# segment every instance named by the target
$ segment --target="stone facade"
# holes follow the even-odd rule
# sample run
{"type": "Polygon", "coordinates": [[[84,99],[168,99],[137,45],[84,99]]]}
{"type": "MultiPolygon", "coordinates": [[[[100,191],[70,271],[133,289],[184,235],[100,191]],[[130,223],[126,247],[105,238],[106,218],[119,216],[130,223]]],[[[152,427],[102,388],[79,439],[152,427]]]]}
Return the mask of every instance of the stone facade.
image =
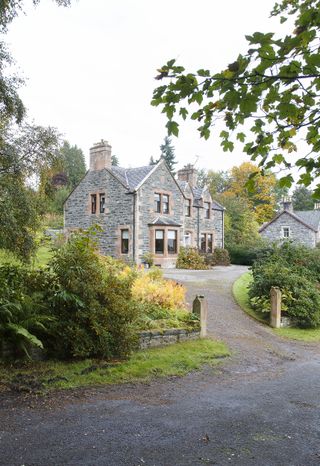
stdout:
{"type": "Polygon", "coordinates": [[[288,240],[313,248],[316,246],[319,241],[319,234],[320,230],[319,226],[320,222],[320,210],[308,211],[293,211],[291,202],[286,199],[284,203],[284,209],[280,212],[269,222],[261,227],[260,232],[261,236],[271,242],[276,242],[288,240]]]}
{"type": "Polygon", "coordinates": [[[223,246],[223,232],[224,208],[212,200],[209,191],[195,186],[196,176],[195,170],[190,166],[178,173],[178,181],[174,178],[163,160],[154,166],[127,169],[111,166],[111,147],[106,141],[101,141],[90,150],[90,169],[82,180],[65,202],[64,213],[65,231],[69,232],[79,228],[86,229],[98,223],[102,228],[102,233],[99,234],[101,253],[143,264],[145,254],[152,253],[156,265],[162,267],[174,267],[180,246],[183,245],[205,249],[223,246]]]}

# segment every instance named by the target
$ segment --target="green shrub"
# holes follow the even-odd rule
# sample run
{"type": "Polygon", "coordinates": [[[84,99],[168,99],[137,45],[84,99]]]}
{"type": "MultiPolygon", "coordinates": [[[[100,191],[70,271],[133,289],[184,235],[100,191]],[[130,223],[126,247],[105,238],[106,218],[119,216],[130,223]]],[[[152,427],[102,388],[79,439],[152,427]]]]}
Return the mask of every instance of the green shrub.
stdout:
{"type": "MultiPolygon", "coordinates": [[[[320,294],[317,282],[311,271],[305,266],[305,262],[299,256],[301,250],[298,246],[296,250],[297,254],[294,254],[295,247],[290,245],[287,249],[287,246],[275,247],[274,251],[261,257],[255,263],[252,268],[253,280],[249,289],[249,294],[252,306],[256,309],[263,312],[268,311],[267,301],[270,300],[270,290],[272,286],[278,286],[282,292],[283,304],[282,308],[298,327],[316,327],[320,325],[320,294]]],[[[311,260],[311,267],[315,266],[311,260]]]]}
{"type": "Polygon", "coordinates": [[[220,248],[215,248],[213,252],[214,253],[206,253],[204,257],[205,257],[205,263],[210,266],[219,266],[217,265],[225,266],[229,266],[230,264],[230,260],[229,253],[226,249],[220,248]]]}
{"type": "Polygon", "coordinates": [[[227,249],[229,253],[231,263],[235,265],[241,265],[252,266],[255,261],[266,254],[269,254],[273,249],[269,246],[251,246],[233,245],[229,245],[227,249]]]}
{"type": "Polygon", "coordinates": [[[206,265],[204,257],[200,255],[197,249],[193,248],[185,247],[181,247],[178,256],[176,264],[176,268],[180,269],[184,269],[203,270],[208,269],[208,266],[206,265]]]}
{"type": "Polygon", "coordinates": [[[115,356],[127,356],[135,345],[135,334],[133,325],[138,313],[138,308],[131,299],[131,293],[133,274],[125,272],[126,265],[111,259],[102,258],[98,253],[90,232],[79,232],[72,235],[67,243],[57,251],[50,264],[59,284],[59,288],[52,297],[52,313],[55,317],[55,321],[51,328],[51,338],[48,343],[53,356],[62,358],[79,357],[100,357],[109,358],[115,356]]]}

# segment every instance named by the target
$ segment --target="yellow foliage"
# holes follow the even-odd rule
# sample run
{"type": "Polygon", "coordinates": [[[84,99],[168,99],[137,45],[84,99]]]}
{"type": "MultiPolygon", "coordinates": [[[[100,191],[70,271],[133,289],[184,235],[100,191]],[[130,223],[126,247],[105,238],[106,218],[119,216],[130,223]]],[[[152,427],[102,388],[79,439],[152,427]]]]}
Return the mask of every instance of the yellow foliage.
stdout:
{"type": "Polygon", "coordinates": [[[148,273],[141,273],[133,283],[132,292],[132,297],[138,301],[145,303],[155,304],[164,308],[169,309],[185,308],[185,289],[182,285],[178,284],[173,281],[164,279],[157,273],[151,271],[148,273]]]}

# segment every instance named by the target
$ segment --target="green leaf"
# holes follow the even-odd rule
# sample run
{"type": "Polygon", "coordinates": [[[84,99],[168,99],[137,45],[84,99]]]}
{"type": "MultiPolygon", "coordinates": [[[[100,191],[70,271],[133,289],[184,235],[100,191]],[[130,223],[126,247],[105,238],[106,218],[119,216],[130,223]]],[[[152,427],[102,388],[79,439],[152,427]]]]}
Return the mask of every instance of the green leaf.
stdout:
{"type": "Polygon", "coordinates": [[[240,109],[245,115],[249,115],[249,114],[254,112],[257,111],[257,99],[255,96],[251,95],[246,95],[245,97],[240,100],[240,109]]]}
{"type": "Polygon", "coordinates": [[[245,137],[246,137],[244,133],[240,132],[241,133],[237,133],[237,140],[240,140],[242,143],[245,142],[245,137]]]}
{"type": "Polygon", "coordinates": [[[181,106],[179,113],[185,121],[186,119],[186,118],[188,114],[188,110],[186,108],[182,107],[181,106]]]}
{"type": "Polygon", "coordinates": [[[201,69],[197,71],[197,74],[202,77],[209,77],[210,75],[210,71],[208,70],[201,69]]]}
{"type": "Polygon", "coordinates": [[[167,122],[166,126],[168,131],[168,136],[173,135],[177,137],[178,137],[179,133],[179,124],[176,122],[171,120],[167,122]]]}
{"type": "Polygon", "coordinates": [[[279,186],[282,188],[290,188],[292,185],[294,181],[292,175],[288,175],[279,179],[279,186]]]}
{"type": "Polygon", "coordinates": [[[310,65],[318,67],[320,67],[320,54],[318,53],[316,54],[308,55],[306,58],[306,62],[310,65]]]}
{"type": "Polygon", "coordinates": [[[29,332],[28,330],[23,327],[16,324],[11,323],[6,325],[7,328],[13,331],[16,335],[20,335],[24,337],[29,343],[43,349],[43,345],[41,341],[34,335],[29,332]]]}

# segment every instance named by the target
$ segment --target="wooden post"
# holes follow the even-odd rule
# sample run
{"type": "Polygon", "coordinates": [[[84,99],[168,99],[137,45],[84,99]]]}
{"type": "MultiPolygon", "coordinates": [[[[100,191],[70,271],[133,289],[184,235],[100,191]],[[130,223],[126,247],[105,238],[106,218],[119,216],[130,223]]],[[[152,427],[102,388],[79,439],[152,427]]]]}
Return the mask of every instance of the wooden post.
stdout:
{"type": "Polygon", "coordinates": [[[270,293],[271,299],[271,305],[270,322],[270,326],[274,328],[280,328],[281,326],[281,292],[279,288],[277,287],[271,287],[270,293]]]}
{"type": "Polygon", "coordinates": [[[200,320],[200,338],[205,338],[207,335],[207,320],[208,308],[206,299],[201,295],[197,295],[193,302],[193,313],[194,313],[199,316],[200,320]]]}

